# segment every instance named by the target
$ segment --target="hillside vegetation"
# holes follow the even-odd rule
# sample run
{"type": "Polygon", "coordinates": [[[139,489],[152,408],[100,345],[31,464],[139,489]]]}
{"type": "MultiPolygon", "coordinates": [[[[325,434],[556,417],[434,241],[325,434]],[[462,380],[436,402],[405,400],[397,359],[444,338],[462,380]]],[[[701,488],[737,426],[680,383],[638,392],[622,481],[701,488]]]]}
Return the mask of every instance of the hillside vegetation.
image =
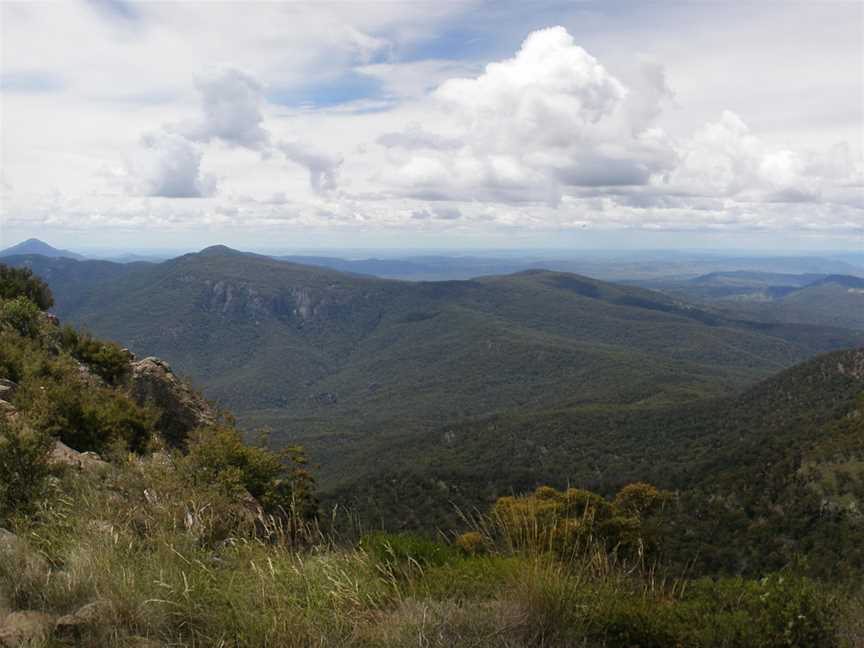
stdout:
{"type": "Polygon", "coordinates": [[[320,478],[328,490],[362,476],[360,456],[377,456],[405,438],[418,438],[437,429],[506,412],[566,408],[665,406],[708,397],[724,396],[818,352],[864,344],[864,334],[825,327],[754,323],[728,318],[653,291],[610,284],[579,276],[543,271],[465,281],[410,283],[355,276],[238,252],[219,246],[159,264],[132,264],[119,270],[110,265],[31,257],[22,260],[58,289],[57,313],[138,352],[162,356],[201,386],[207,396],[233,409],[246,427],[270,427],[274,441],[306,444],[321,466],[320,478]],[[61,296],[68,288],[75,297],[61,296]]]}
{"type": "MultiPolygon", "coordinates": [[[[318,514],[312,477],[300,448],[279,454],[243,443],[228,414],[216,412],[158,359],[138,360],[126,350],[58,324],[25,295],[51,296],[43,285],[25,272],[6,271],[0,284],[0,379],[0,646],[382,646],[497,646],[524,648],[544,646],[853,647],[863,640],[857,593],[802,576],[787,565],[777,573],[761,572],[759,581],[736,577],[707,578],[710,568],[682,574],[663,558],[682,536],[682,496],[642,483],[629,484],[607,498],[585,490],[542,487],[526,495],[500,497],[491,508],[466,515],[460,528],[425,536],[362,531],[376,525],[351,513],[318,514]]],[[[843,396],[848,385],[831,370],[817,381],[815,367],[843,366],[838,375],[860,380],[861,355],[834,356],[800,370],[801,380],[777,379],[806,402],[829,385],[838,392],[811,420],[843,412],[829,446],[811,455],[806,470],[826,470],[824,457],[859,448],[843,396]]],[[[831,492],[842,500],[848,489],[840,486],[831,492]]]]}

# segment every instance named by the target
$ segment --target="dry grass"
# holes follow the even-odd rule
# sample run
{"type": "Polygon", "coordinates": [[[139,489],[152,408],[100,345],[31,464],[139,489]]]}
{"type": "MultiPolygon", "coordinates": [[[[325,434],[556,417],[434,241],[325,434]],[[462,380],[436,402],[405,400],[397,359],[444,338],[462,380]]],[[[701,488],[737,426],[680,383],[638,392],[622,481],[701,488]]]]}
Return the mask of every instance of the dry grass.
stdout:
{"type": "MultiPolygon", "coordinates": [[[[35,515],[19,521],[15,531],[30,547],[0,554],[0,591],[11,592],[12,607],[66,614],[93,600],[103,604],[100,622],[86,629],[79,646],[141,646],[141,636],[164,646],[255,648],[357,647],[362,648],[440,647],[517,648],[600,646],[670,646],[684,637],[686,646],[712,648],[726,646],[775,646],[744,634],[730,634],[731,623],[718,615],[701,599],[691,603],[681,581],[665,581],[638,555],[627,558],[588,536],[563,548],[534,517],[475,516],[471,550],[385,535],[374,544],[356,544],[354,532],[338,538],[324,533],[319,525],[249,513],[215,491],[193,490],[179,477],[168,455],[147,458],[128,456],[103,476],[69,474],[53,485],[54,492],[35,515]]],[[[860,648],[861,624],[850,618],[842,632],[850,648],[860,648]]],[[[814,648],[834,643],[781,644],[814,648]]],[[[742,633],[755,624],[752,617],[745,617],[742,633]]],[[[763,617],[761,623],[786,623],[763,617]]]]}

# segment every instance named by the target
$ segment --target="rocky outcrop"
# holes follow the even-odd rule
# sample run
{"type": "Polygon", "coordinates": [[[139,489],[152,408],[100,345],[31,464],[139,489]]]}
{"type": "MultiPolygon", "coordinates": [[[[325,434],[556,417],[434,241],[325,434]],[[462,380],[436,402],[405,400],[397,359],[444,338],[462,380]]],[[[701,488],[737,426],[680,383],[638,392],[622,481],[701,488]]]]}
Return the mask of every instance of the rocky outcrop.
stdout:
{"type": "Polygon", "coordinates": [[[14,381],[3,378],[0,378],[0,400],[11,401],[12,398],[17,389],[18,385],[14,381]]]}
{"type": "Polygon", "coordinates": [[[855,380],[864,380],[864,349],[858,349],[849,352],[845,358],[837,364],[837,368],[838,372],[855,380]]]}
{"type": "Polygon", "coordinates": [[[17,648],[22,646],[35,645],[39,642],[47,640],[53,628],[54,620],[52,616],[41,612],[33,611],[21,611],[9,613],[0,625],[0,648],[17,648]]]}
{"type": "Polygon", "coordinates": [[[17,410],[10,402],[12,399],[18,386],[15,382],[4,378],[0,378],[0,416],[9,418],[17,412],[17,410]]]}
{"type": "Polygon", "coordinates": [[[157,427],[169,443],[176,446],[182,446],[191,431],[199,427],[211,425],[216,421],[216,413],[203,397],[176,376],[167,362],[154,357],[148,357],[132,363],[128,380],[131,396],[141,405],[154,405],[162,412],[157,427]]]}
{"type": "Polygon", "coordinates": [[[73,613],[62,616],[56,621],[54,633],[55,638],[63,642],[72,642],[78,645],[89,634],[100,626],[111,626],[114,621],[114,615],[110,605],[104,601],[96,601],[83,606],[73,613]]]}
{"type": "Polygon", "coordinates": [[[89,471],[107,468],[109,464],[103,460],[99,455],[93,452],[79,452],[67,446],[58,439],[55,443],[49,455],[48,461],[53,465],[62,466],[66,466],[80,470],[89,471]]]}

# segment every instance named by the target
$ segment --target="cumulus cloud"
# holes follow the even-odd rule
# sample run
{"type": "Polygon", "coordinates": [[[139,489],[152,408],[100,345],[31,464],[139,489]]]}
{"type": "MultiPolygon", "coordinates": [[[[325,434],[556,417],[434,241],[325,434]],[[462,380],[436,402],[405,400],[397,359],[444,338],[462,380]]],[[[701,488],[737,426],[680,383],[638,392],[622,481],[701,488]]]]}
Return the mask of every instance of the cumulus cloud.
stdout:
{"type": "Polygon", "coordinates": [[[576,43],[562,26],[530,33],[514,57],[487,65],[479,77],[447,79],[432,94],[449,133],[446,137],[413,123],[401,132],[388,133],[377,139],[385,148],[403,151],[389,180],[402,192],[415,197],[468,198],[506,202],[546,201],[556,205],[569,187],[645,185],[653,175],[668,168],[675,156],[663,131],[645,127],[657,114],[656,106],[669,92],[662,69],[646,67],[648,93],[637,103],[629,103],[631,92],[600,63],[576,43]]]}
{"type": "Polygon", "coordinates": [[[264,119],[261,111],[263,103],[263,86],[249,74],[234,68],[225,68],[199,77],[196,84],[200,99],[201,114],[199,118],[189,123],[181,125],[178,130],[191,140],[201,142],[219,140],[229,145],[258,150],[264,150],[269,147],[269,135],[263,126],[264,119]]]}
{"type": "Polygon", "coordinates": [[[164,131],[144,135],[141,140],[141,146],[127,159],[123,181],[128,192],[133,195],[175,198],[199,198],[213,195],[216,190],[217,181],[213,176],[202,172],[202,152],[200,148],[181,135],[164,131]]]}
{"type": "Polygon", "coordinates": [[[160,131],[146,135],[142,140],[140,149],[127,162],[124,184],[132,195],[175,197],[197,197],[213,195],[216,188],[215,178],[201,174],[201,165],[206,146],[214,142],[220,142],[230,147],[258,152],[265,159],[277,154],[309,171],[309,187],[317,194],[336,190],[342,158],[324,151],[313,145],[296,140],[284,141],[276,140],[265,126],[264,107],[264,86],[249,73],[233,68],[224,68],[199,77],[196,83],[200,101],[200,112],[195,118],[183,122],[165,125],[160,131]]]}
{"type": "MultiPolygon", "coordinates": [[[[343,158],[322,151],[312,145],[296,141],[273,141],[270,132],[265,128],[262,108],[265,104],[264,86],[248,73],[234,68],[226,68],[199,78],[197,86],[201,101],[201,114],[198,120],[181,126],[179,130],[193,141],[208,142],[217,140],[229,145],[260,152],[264,157],[276,152],[282,153],[286,159],[306,168],[309,174],[309,185],[317,193],[334,190],[337,186],[338,170],[343,158]]],[[[355,46],[366,52],[371,52],[383,47],[382,43],[355,30],[348,30],[348,35],[355,46]]]]}
{"type": "MultiPolygon", "coordinates": [[[[400,131],[384,133],[376,142],[386,148],[392,168],[385,179],[399,195],[426,201],[476,201],[500,204],[561,206],[601,214],[607,224],[614,223],[613,209],[629,214],[628,226],[679,222],[686,215],[711,227],[761,223],[754,215],[767,211],[759,206],[828,203],[855,209],[864,205],[864,167],[841,146],[820,157],[772,145],[753,133],[741,117],[729,109],[688,136],[674,138],[656,125],[665,107],[676,100],[663,65],[643,59],[626,86],[580,46],[563,27],[554,27],[529,34],[514,57],[490,64],[476,77],[445,80],[431,95],[438,132],[413,121],[400,131]]],[[[847,221],[849,211],[825,207],[826,217],[847,221]]],[[[414,219],[432,219],[431,211],[415,211],[414,219]]]]}
{"type": "Polygon", "coordinates": [[[719,120],[705,125],[677,147],[680,164],[664,179],[672,188],[694,194],[744,198],[784,202],[800,202],[814,199],[818,192],[817,178],[806,173],[806,161],[801,155],[791,150],[770,148],[758,137],[752,133],[744,121],[735,113],[727,110],[723,112],[719,120]]]}
{"type": "Polygon", "coordinates": [[[571,35],[561,26],[532,32],[526,39],[515,57],[499,62],[489,63],[480,77],[450,79],[439,86],[434,95],[445,107],[466,124],[473,138],[483,140],[487,148],[510,150],[514,144],[535,147],[539,145],[563,146],[584,131],[588,124],[597,122],[614,111],[626,96],[626,88],[593,57],[575,43],[571,35]]]}
{"type": "MultiPolygon", "coordinates": [[[[837,89],[853,85],[855,53],[861,50],[850,20],[837,18],[823,44],[802,54],[795,38],[764,41],[764,23],[749,22],[750,40],[723,51],[719,32],[707,47],[712,17],[699,9],[703,28],[687,30],[670,51],[668,33],[657,33],[636,44],[658,57],[682,51],[688,55],[655,63],[626,54],[605,66],[560,26],[531,33],[513,54],[483,67],[474,58],[488,43],[450,52],[464,59],[438,59],[429,37],[448,36],[435,22],[462,11],[462,2],[419,5],[387,3],[371,12],[367,6],[290,9],[276,3],[240,13],[215,6],[207,15],[177,6],[138,5],[140,32],[118,39],[117,24],[74,3],[47,8],[3,6],[4,17],[16,23],[7,36],[16,40],[3,74],[19,82],[4,95],[10,126],[5,134],[6,178],[14,180],[15,193],[0,185],[0,220],[6,223],[188,227],[213,224],[383,229],[391,227],[430,231],[479,227],[553,231],[574,227],[733,230],[765,230],[787,227],[859,234],[864,226],[864,164],[860,156],[860,118],[837,89]],[[119,175],[126,196],[104,191],[104,169],[117,167],[119,145],[131,152],[119,175]],[[759,111],[777,118],[769,135],[747,125],[759,111]],[[817,106],[793,101],[805,88],[830,98],[817,106]],[[74,43],[93,42],[108,54],[96,62],[74,43]],[[238,67],[201,71],[228,52],[238,67]],[[850,141],[816,153],[793,144],[799,136],[812,147],[850,141]],[[33,36],[61,29],[76,38],[45,40],[33,36]],[[29,75],[32,60],[38,60],[48,75],[29,75]],[[741,81],[732,85],[714,83],[722,73],[741,81]],[[671,119],[668,108],[678,101],[682,119],[671,119]],[[62,198],[34,198],[58,187],[62,198]],[[192,108],[185,102],[190,88],[197,90],[192,108]],[[156,130],[136,144],[136,134],[156,130]],[[343,161],[338,150],[354,152],[343,161]]],[[[811,36],[813,21],[797,12],[798,36],[811,36]]],[[[490,41],[510,34],[491,29],[490,41]]],[[[615,46],[615,39],[604,39],[604,50],[615,46]]]]}
{"type": "Polygon", "coordinates": [[[652,126],[660,115],[665,105],[674,102],[675,94],[669,84],[665,67],[656,61],[641,59],[639,66],[639,73],[631,83],[625,106],[630,124],[634,135],[652,126]]]}
{"type": "Polygon", "coordinates": [[[277,147],[287,159],[303,166],[308,170],[310,185],[314,191],[320,193],[336,189],[338,180],[338,172],[343,160],[340,156],[335,156],[296,142],[280,142],[277,147]]]}

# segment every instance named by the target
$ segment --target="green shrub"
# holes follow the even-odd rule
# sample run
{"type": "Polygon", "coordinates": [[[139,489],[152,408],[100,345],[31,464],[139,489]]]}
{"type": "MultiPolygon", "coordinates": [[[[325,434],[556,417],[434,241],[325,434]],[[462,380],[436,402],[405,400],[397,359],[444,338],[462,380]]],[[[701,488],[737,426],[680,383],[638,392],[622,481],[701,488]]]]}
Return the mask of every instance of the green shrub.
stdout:
{"type": "Polygon", "coordinates": [[[0,302],[0,324],[7,325],[24,337],[34,338],[38,335],[40,328],[41,312],[35,303],[25,297],[18,297],[13,299],[0,302]]]}
{"type": "Polygon", "coordinates": [[[139,406],[127,396],[114,390],[86,385],[77,380],[71,378],[67,380],[34,380],[23,387],[17,401],[27,410],[35,426],[76,450],[102,452],[119,441],[134,452],[144,452],[152,438],[155,430],[155,412],[139,406]]]}
{"type": "Polygon", "coordinates": [[[59,337],[61,347],[67,351],[78,360],[89,367],[109,384],[116,385],[129,372],[129,357],[117,344],[94,339],[90,334],[76,331],[73,327],[66,325],[61,328],[59,337]]]}
{"type": "Polygon", "coordinates": [[[34,276],[29,268],[14,268],[0,263],[0,299],[15,299],[19,297],[26,298],[35,304],[40,310],[47,310],[53,305],[54,301],[50,290],[45,282],[34,276]]]}
{"type": "Polygon", "coordinates": [[[700,579],[690,585],[681,603],[689,628],[684,634],[693,645],[708,646],[757,646],[761,648],[782,648],[791,647],[828,648],[836,645],[839,605],[820,585],[810,579],[784,574],[774,574],[759,580],[738,578],[700,579]]]}
{"type": "Polygon", "coordinates": [[[670,495],[647,484],[634,484],[623,488],[612,502],[590,491],[571,488],[561,492],[547,486],[541,486],[531,495],[499,498],[494,507],[493,518],[501,533],[514,548],[531,552],[551,551],[563,558],[567,558],[598,542],[608,549],[627,556],[643,556],[646,550],[652,552],[656,550],[657,529],[654,518],[670,495]]]}
{"type": "Polygon", "coordinates": [[[22,338],[17,332],[10,330],[4,330],[0,326],[0,377],[17,382],[21,382],[25,375],[40,371],[40,366],[44,366],[46,359],[39,346],[37,341],[27,338],[22,338]]]}
{"type": "Polygon", "coordinates": [[[278,454],[263,448],[246,445],[240,432],[227,424],[198,430],[191,435],[184,464],[191,481],[200,484],[216,484],[233,497],[241,497],[247,492],[257,499],[267,512],[299,516],[304,519],[313,517],[317,511],[317,501],[314,495],[314,482],[303,466],[305,459],[301,448],[288,448],[284,453],[278,454]]]}
{"type": "Polygon", "coordinates": [[[41,497],[49,472],[48,456],[52,443],[50,437],[0,417],[0,523],[4,523],[16,514],[25,514],[31,511],[33,504],[41,497]]]}

